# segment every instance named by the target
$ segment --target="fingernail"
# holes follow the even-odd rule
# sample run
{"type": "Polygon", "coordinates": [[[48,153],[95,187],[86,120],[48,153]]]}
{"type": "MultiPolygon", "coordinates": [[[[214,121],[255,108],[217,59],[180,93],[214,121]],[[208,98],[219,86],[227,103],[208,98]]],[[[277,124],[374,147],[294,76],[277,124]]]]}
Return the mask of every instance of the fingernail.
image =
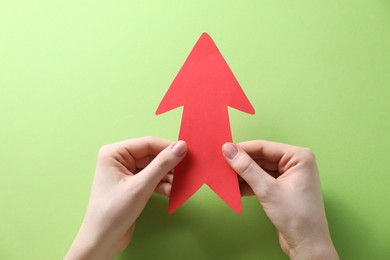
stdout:
{"type": "Polygon", "coordinates": [[[222,148],[222,151],[225,156],[229,159],[230,159],[230,160],[234,158],[238,152],[238,150],[234,144],[230,143],[225,143],[222,148]]]}
{"type": "Polygon", "coordinates": [[[187,150],[187,146],[185,142],[180,140],[178,141],[171,147],[171,151],[178,157],[182,157],[186,152],[187,150]]]}

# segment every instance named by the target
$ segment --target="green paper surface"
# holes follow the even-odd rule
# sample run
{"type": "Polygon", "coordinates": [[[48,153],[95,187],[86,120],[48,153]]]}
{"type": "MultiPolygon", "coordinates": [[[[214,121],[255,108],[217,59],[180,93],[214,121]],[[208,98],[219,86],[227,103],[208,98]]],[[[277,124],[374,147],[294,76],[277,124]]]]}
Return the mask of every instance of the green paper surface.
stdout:
{"type": "MultiPolygon", "coordinates": [[[[80,226],[86,208],[98,150],[104,144],[140,136],[153,135],[176,140],[180,125],[181,109],[156,117],[155,109],[201,33],[207,32],[212,36],[257,112],[253,117],[230,109],[232,133],[235,141],[263,139],[310,147],[317,157],[330,229],[336,247],[342,259],[385,259],[389,257],[390,173],[388,169],[390,140],[390,6],[387,0],[356,1],[124,1],[9,1],[0,1],[0,259],[62,259],[80,226]]],[[[274,228],[254,198],[243,198],[243,213],[239,216],[205,186],[173,215],[167,214],[168,200],[155,194],[139,219],[131,246],[116,259],[287,259],[280,249],[274,228]]]]}

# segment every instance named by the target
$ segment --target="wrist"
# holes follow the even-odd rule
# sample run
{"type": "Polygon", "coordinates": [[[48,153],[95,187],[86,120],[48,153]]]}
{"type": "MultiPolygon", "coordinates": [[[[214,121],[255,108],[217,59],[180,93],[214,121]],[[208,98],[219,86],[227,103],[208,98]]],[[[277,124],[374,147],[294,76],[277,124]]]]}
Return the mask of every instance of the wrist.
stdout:
{"type": "Polygon", "coordinates": [[[303,260],[308,259],[314,259],[338,260],[339,258],[336,250],[330,238],[322,239],[315,241],[310,241],[307,243],[302,243],[296,247],[290,250],[289,255],[290,259],[294,260],[295,259],[303,260]]]}
{"type": "Polygon", "coordinates": [[[110,241],[107,241],[107,236],[104,236],[104,234],[100,234],[98,230],[88,228],[84,223],[81,227],[68,252],[65,258],[67,260],[92,259],[103,260],[114,259],[116,253],[115,249],[111,245],[110,241]]]}

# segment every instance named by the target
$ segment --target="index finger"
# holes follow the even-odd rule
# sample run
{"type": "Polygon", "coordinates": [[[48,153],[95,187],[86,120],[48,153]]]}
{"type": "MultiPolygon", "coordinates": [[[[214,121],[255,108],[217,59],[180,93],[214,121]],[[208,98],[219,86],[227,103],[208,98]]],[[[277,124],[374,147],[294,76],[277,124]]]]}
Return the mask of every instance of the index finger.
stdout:
{"type": "Polygon", "coordinates": [[[156,137],[148,136],[150,137],[144,137],[131,139],[107,145],[102,147],[99,153],[99,158],[102,163],[109,162],[113,159],[127,168],[130,172],[134,172],[136,170],[137,162],[145,161],[145,158],[149,158],[153,157],[157,155],[163,150],[171,144],[172,142],[168,140],[156,137]]]}
{"type": "Polygon", "coordinates": [[[298,147],[276,142],[267,141],[263,140],[255,140],[251,141],[247,141],[236,144],[245,151],[248,155],[254,159],[263,159],[274,163],[279,162],[286,153],[298,147]]]}
{"type": "Polygon", "coordinates": [[[140,159],[149,156],[156,156],[164,149],[168,146],[173,143],[172,141],[152,136],[147,136],[149,137],[144,137],[131,139],[115,143],[112,144],[114,150],[121,152],[126,152],[135,159],[140,159]]]}

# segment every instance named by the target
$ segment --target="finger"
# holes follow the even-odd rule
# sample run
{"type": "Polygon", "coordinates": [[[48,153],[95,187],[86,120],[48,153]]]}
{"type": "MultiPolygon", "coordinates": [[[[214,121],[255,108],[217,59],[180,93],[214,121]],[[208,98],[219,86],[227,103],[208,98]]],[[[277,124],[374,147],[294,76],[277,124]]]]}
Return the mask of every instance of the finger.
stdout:
{"type": "Polygon", "coordinates": [[[130,154],[133,158],[137,159],[142,158],[148,156],[155,156],[172,143],[172,141],[152,136],[147,136],[149,137],[144,137],[131,139],[112,144],[112,146],[118,150],[121,148],[125,148],[128,154],[130,154]]]}
{"type": "Polygon", "coordinates": [[[160,182],[155,189],[155,192],[165,196],[168,196],[169,197],[172,185],[171,183],[165,182],[160,182]]]}
{"type": "Polygon", "coordinates": [[[296,146],[280,143],[261,140],[256,140],[254,141],[250,141],[239,143],[238,146],[242,148],[251,157],[256,161],[261,160],[267,170],[272,176],[277,177],[283,174],[289,169],[295,166],[299,163],[306,163],[315,166],[315,157],[312,151],[308,148],[296,146]]]}
{"type": "Polygon", "coordinates": [[[143,137],[141,138],[137,138],[115,143],[103,146],[100,150],[99,155],[100,161],[105,162],[111,162],[113,159],[125,167],[131,172],[134,172],[138,168],[143,168],[158,154],[164,149],[172,143],[172,142],[168,140],[155,137],[143,137]]]}
{"type": "Polygon", "coordinates": [[[262,159],[271,162],[276,162],[280,161],[284,154],[289,151],[297,147],[286,144],[268,141],[260,140],[255,140],[253,141],[247,141],[236,144],[245,151],[248,155],[254,159],[262,159]]]}
{"type": "Polygon", "coordinates": [[[184,157],[187,151],[187,144],[183,141],[179,141],[169,146],[156,156],[156,158],[143,170],[134,176],[141,181],[141,185],[147,186],[154,190],[157,185],[167,173],[171,171],[184,157]]]}
{"type": "Polygon", "coordinates": [[[272,187],[275,183],[275,179],[267,173],[243,150],[237,146],[231,143],[225,143],[222,148],[223,153],[227,161],[231,166],[248,184],[252,189],[254,193],[261,196],[266,194],[270,187],[272,187]]]}

